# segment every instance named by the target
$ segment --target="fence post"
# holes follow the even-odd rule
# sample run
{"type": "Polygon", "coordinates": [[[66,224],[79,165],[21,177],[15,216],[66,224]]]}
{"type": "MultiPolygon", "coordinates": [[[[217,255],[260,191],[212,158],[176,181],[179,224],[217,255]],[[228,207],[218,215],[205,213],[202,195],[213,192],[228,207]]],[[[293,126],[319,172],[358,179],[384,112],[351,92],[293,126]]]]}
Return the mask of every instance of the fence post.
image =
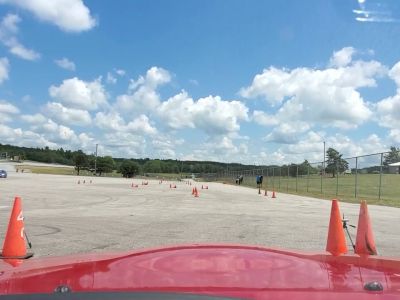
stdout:
{"type": "Polygon", "coordinates": [[[287,190],[288,192],[289,182],[289,168],[290,168],[288,165],[287,170],[287,190]]]}
{"type": "Polygon", "coordinates": [[[338,163],[336,160],[336,174],[337,172],[336,179],[336,198],[338,195],[338,190],[339,178],[339,174],[338,163]]]}
{"type": "Polygon", "coordinates": [[[274,183],[275,179],[274,178],[275,174],[275,170],[274,172],[275,168],[272,168],[273,172],[272,176],[273,180],[272,178],[272,184],[273,190],[275,190],[275,186],[274,183]]]}
{"type": "Polygon", "coordinates": [[[356,163],[355,178],[355,198],[357,198],[357,194],[358,178],[358,157],[356,157],[356,163]]]}
{"type": "Polygon", "coordinates": [[[278,182],[279,186],[279,191],[281,187],[281,174],[282,176],[281,172],[282,174],[281,170],[282,172],[282,167],[279,167],[279,171],[280,169],[278,180],[279,178],[278,182]]]}
{"type": "Polygon", "coordinates": [[[323,176],[325,172],[325,169],[324,171],[322,166],[320,176],[321,179],[320,182],[320,190],[322,196],[323,193],[323,176]]]}
{"type": "Polygon", "coordinates": [[[307,165],[307,188],[306,189],[308,193],[309,191],[309,167],[311,166],[307,165]]]}
{"type": "Polygon", "coordinates": [[[383,153],[381,153],[380,166],[380,172],[379,183],[379,187],[378,200],[382,199],[381,198],[381,191],[382,180],[382,176],[383,168],[382,170],[383,165],[382,167],[383,163],[383,153]]]}
{"type": "Polygon", "coordinates": [[[298,192],[298,165],[296,165],[296,192],[298,192]]]}

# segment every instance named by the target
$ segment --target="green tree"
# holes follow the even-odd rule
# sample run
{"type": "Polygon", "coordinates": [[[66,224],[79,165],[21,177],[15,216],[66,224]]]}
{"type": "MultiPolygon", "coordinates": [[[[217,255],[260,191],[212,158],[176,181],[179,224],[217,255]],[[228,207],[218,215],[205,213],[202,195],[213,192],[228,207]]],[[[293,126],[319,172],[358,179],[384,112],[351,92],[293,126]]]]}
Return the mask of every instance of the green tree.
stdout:
{"type": "Polygon", "coordinates": [[[77,171],[77,175],[79,175],[81,169],[87,167],[88,165],[88,159],[86,155],[80,150],[78,151],[77,151],[73,158],[73,160],[75,164],[75,170],[77,171]]]}
{"type": "Polygon", "coordinates": [[[138,174],[140,170],[140,168],[139,164],[133,161],[129,160],[124,160],[120,166],[119,168],[119,172],[126,178],[131,178],[138,174]]]}
{"type": "Polygon", "coordinates": [[[110,156],[107,156],[103,157],[98,157],[97,160],[97,172],[101,177],[102,173],[109,173],[113,171],[115,164],[113,158],[110,156]]]}
{"type": "Polygon", "coordinates": [[[143,166],[143,171],[149,173],[161,173],[161,161],[159,160],[148,160],[143,166]]]}
{"type": "Polygon", "coordinates": [[[342,158],[342,154],[341,154],[336,150],[332,148],[330,148],[326,151],[327,157],[327,164],[325,170],[328,173],[332,174],[332,177],[335,177],[337,172],[343,172],[348,169],[348,162],[342,158]]]}
{"type": "Polygon", "coordinates": [[[388,153],[384,156],[384,160],[383,164],[387,166],[388,165],[392,163],[399,162],[400,160],[400,148],[397,148],[393,146],[391,147],[390,148],[390,152],[388,153]]]}

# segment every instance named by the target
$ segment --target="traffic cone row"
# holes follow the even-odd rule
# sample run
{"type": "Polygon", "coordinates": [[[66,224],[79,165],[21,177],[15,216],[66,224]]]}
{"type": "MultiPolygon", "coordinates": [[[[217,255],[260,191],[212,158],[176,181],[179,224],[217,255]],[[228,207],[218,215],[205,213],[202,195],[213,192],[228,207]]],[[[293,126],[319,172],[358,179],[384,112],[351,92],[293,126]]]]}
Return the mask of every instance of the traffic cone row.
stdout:
{"type": "MultiPolygon", "coordinates": [[[[356,254],[363,255],[377,255],[376,247],[367,205],[366,201],[364,199],[360,204],[360,209],[354,251],[356,254]]],[[[335,256],[345,254],[348,252],[347,248],[343,221],[341,218],[339,207],[338,200],[334,199],[332,201],[331,211],[326,250],[335,256]]]]}
{"type": "MultiPolygon", "coordinates": [[[[271,198],[277,198],[275,190],[273,190],[272,193],[271,198]]],[[[268,196],[268,192],[266,189],[264,192],[264,196],[268,197],[266,196],[268,196]]],[[[261,194],[261,192],[258,193],[261,194]]]]}
{"type": "MultiPolygon", "coordinates": [[[[86,184],[86,181],[85,178],[82,182],[84,184],[86,184]]],[[[78,180],[77,184],[81,184],[81,181],[79,180],[78,180]]],[[[92,184],[92,180],[90,180],[89,183],[92,184]]]]}

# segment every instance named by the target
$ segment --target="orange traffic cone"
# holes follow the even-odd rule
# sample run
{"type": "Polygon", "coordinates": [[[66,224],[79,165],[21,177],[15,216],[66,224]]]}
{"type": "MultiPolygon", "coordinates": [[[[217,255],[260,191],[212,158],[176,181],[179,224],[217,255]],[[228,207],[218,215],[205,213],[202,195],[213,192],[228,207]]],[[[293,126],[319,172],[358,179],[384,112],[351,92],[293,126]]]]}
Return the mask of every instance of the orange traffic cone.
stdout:
{"type": "Polygon", "coordinates": [[[264,196],[268,196],[267,191],[266,189],[264,195],[264,196]]]}
{"type": "Polygon", "coordinates": [[[197,188],[195,188],[195,192],[194,197],[199,197],[199,194],[197,188]]]}
{"type": "Polygon", "coordinates": [[[32,257],[34,253],[27,253],[24,236],[24,226],[21,200],[20,197],[15,197],[14,203],[6,235],[3,246],[3,249],[0,258],[26,259],[32,257]]]}
{"type": "Polygon", "coordinates": [[[367,204],[365,200],[361,201],[359,216],[357,231],[355,247],[355,253],[362,255],[377,255],[377,251],[376,249],[372,227],[369,215],[368,210],[367,204]]]}
{"type": "Polygon", "coordinates": [[[272,198],[276,198],[276,195],[274,189],[272,192],[272,198]]]}
{"type": "Polygon", "coordinates": [[[327,243],[326,247],[326,251],[330,252],[333,256],[338,256],[342,254],[346,254],[348,250],[347,249],[346,240],[344,231],[340,212],[338,202],[336,199],[333,199],[332,202],[330,219],[328,233],[327,243]]]}
{"type": "Polygon", "coordinates": [[[196,194],[195,193],[195,189],[193,187],[192,189],[192,195],[196,194]]]}

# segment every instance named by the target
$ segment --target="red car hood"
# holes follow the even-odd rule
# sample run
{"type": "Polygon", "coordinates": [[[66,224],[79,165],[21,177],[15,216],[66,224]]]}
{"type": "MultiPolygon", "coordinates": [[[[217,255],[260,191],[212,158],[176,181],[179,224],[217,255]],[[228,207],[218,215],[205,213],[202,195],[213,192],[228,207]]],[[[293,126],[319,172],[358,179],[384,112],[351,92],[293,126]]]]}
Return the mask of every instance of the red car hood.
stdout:
{"type": "Polygon", "coordinates": [[[336,257],[326,254],[292,252],[255,246],[231,245],[185,245],[113,254],[95,254],[45,258],[34,258],[22,261],[14,260],[0,260],[0,294],[53,293],[58,286],[68,286],[73,292],[116,291],[147,291],[178,292],[259,299],[376,299],[378,293],[384,299],[400,298],[400,260],[378,257],[363,257],[351,255],[336,257]],[[383,287],[383,291],[379,292],[366,291],[364,285],[377,280],[383,287]]]}

